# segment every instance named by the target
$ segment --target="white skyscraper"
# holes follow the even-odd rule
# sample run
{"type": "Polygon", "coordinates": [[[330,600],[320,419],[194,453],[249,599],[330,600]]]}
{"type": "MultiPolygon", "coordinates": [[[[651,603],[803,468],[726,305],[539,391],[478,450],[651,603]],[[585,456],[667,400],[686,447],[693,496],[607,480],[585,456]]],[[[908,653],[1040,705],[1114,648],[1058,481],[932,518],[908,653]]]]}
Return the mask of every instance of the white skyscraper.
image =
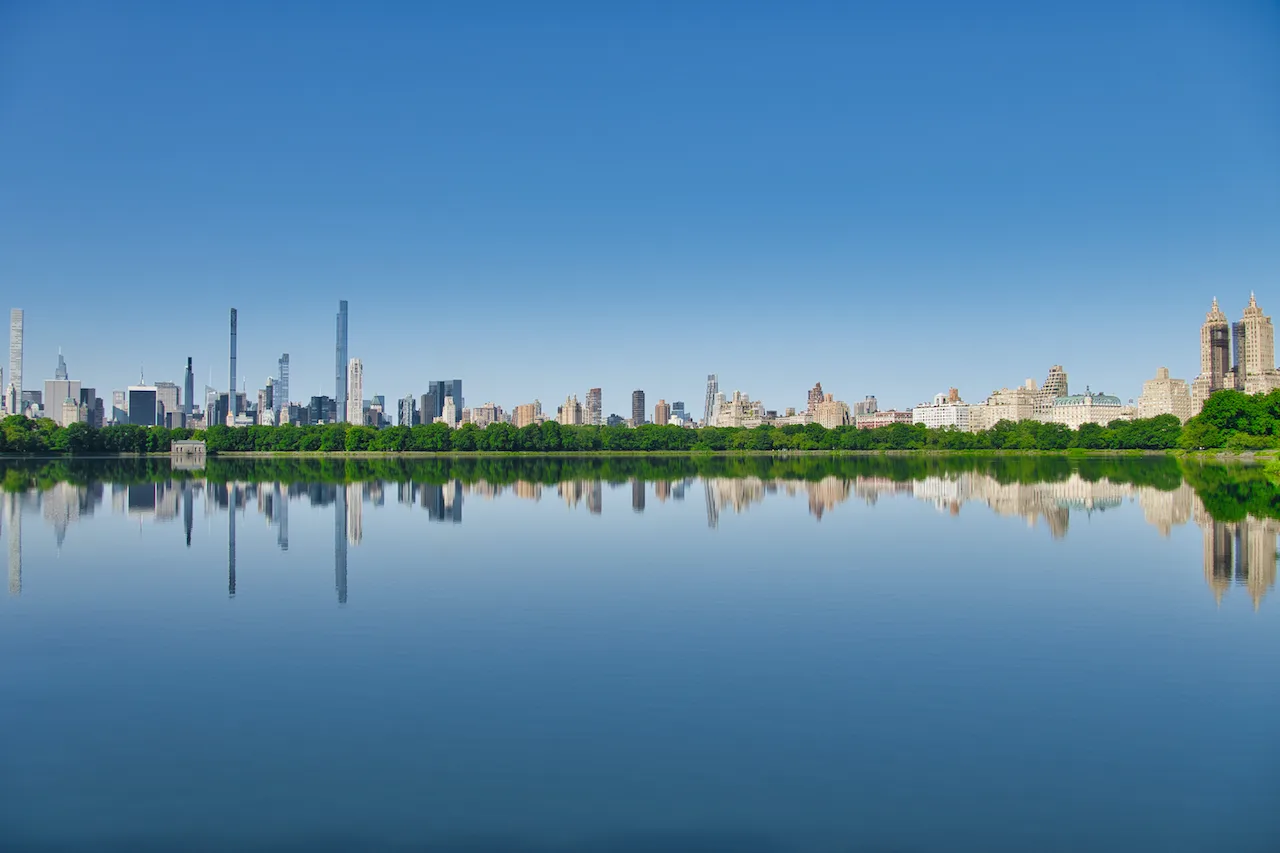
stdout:
{"type": "Polygon", "coordinates": [[[6,389],[6,410],[12,413],[18,413],[22,410],[23,370],[23,337],[24,315],[22,309],[11,309],[10,337],[9,384],[6,389]]]}
{"type": "Polygon", "coordinates": [[[357,358],[351,358],[348,364],[346,421],[352,425],[364,425],[363,406],[363,368],[362,361],[357,358]]]}

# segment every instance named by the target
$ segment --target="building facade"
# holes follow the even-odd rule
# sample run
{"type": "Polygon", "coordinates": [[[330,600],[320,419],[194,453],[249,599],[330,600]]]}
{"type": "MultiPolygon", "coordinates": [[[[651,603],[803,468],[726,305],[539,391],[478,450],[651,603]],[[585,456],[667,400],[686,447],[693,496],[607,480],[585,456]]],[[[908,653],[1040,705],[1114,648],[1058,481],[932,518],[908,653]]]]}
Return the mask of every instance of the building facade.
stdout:
{"type": "Polygon", "coordinates": [[[671,408],[664,399],[661,399],[655,404],[653,422],[656,425],[665,426],[671,421],[671,408]]]}
{"type": "Polygon", "coordinates": [[[364,425],[363,388],[363,365],[360,358],[351,358],[348,363],[346,390],[347,398],[347,404],[345,419],[349,424],[364,425]]]}
{"type": "Polygon", "coordinates": [[[9,368],[9,384],[6,388],[6,411],[13,415],[22,411],[24,323],[24,313],[22,309],[12,309],[10,327],[9,368]]]}
{"type": "Polygon", "coordinates": [[[818,406],[824,401],[824,393],[820,382],[817,382],[813,388],[809,390],[807,397],[807,406],[806,411],[811,415],[816,414],[818,406]]]}
{"type": "Polygon", "coordinates": [[[575,394],[566,398],[565,403],[560,407],[557,419],[560,424],[565,425],[579,425],[583,424],[583,409],[575,394]]]}
{"type": "Polygon", "coordinates": [[[1255,295],[1251,293],[1248,306],[1244,310],[1242,320],[1234,327],[1237,334],[1236,350],[1238,354],[1235,366],[1235,388],[1249,394],[1267,393],[1280,387],[1280,373],[1276,368],[1274,345],[1274,327],[1272,321],[1257,304],[1255,295]]]}
{"type": "Polygon", "coordinates": [[[718,412],[719,399],[718,376],[715,374],[708,374],[707,379],[704,407],[704,426],[716,426],[715,419],[718,412]]]}
{"type": "Polygon", "coordinates": [[[1198,412],[1213,391],[1236,387],[1231,361],[1231,327],[1225,315],[1220,309],[1215,296],[1201,328],[1200,339],[1201,373],[1192,381],[1191,392],[1194,410],[1198,412]]]}
{"type": "Polygon", "coordinates": [[[1155,378],[1144,382],[1142,393],[1137,402],[1137,418],[1148,418],[1169,414],[1178,417],[1180,422],[1185,424],[1194,414],[1192,399],[1188,385],[1184,380],[1171,378],[1167,367],[1159,367],[1155,378]]]}
{"type": "Polygon", "coordinates": [[[634,390],[632,396],[632,400],[631,415],[632,425],[637,427],[645,423],[645,394],[643,390],[634,390]]]}
{"type": "Polygon", "coordinates": [[[975,432],[988,430],[1004,419],[1013,422],[1035,419],[1039,394],[1035,381],[1029,378],[1024,385],[1012,389],[1006,388],[993,392],[983,404],[970,405],[969,418],[970,424],[969,429],[975,432]]]}
{"type": "Polygon", "coordinates": [[[912,411],[912,424],[922,424],[931,429],[951,428],[963,431],[970,431],[970,405],[959,399],[958,393],[950,393],[956,390],[951,388],[951,392],[936,394],[931,404],[921,404],[912,411]]]}
{"type": "Polygon", "coordinates": [[[517,405],[512,415],[512,424],[517,428],[522,428],[536,423],[540,414],[540,404],[536,401],[533,403],[517,405]]]}
{"type": "Polygon", "coordinates": [[[904,424],[911,425],[914,421],[914,411],[907,411],[885,410],[855,417],[855,426],[859,429],[873,429],[898,424],[904,424]]]}
{"type": "Polygon", "coordinates": [[[1068,378],[1067,374],[1061,365],[1053,365],[1050,369],[1044,384],[1036,393],[1034,418],[1043,421],[1051,421],[1053,416],[1053,408],[1057,399],[1068,395],[1069,391],[1068,378]]]}
{"type": "Polygon", "coordinates": [[[829,429],[847,425],[851,422],[851,414],[848,405],[844,402],[835,400],[833,394],[826,393],[822,400],[812,404],[813,408],[810,415],[811,420],[829,429]]]}
{"type": "Polygon", "coordinates": [[[602,388],[592,388],[587,391],[584,417],[586,424],[598,426],[603,424],[602,401],[602,388]]]}
{"type": "Polygon", "coordinates": [[[157,416],[157,389],[153,386],[128,386],[127,399],[128,423],[132,425],[149,426],[157,425],[158,421],[157,416]]]}
{"type": "Polygon", "coordinates": [[[1077,429],[1085,423],[1105,425],[1114,420],[1127,419],[1125,409],[1119,397],[1101,393],[1093,394],[1086,389],[1086,394],[1058,397],[1054,402],[1050,422],[1062,424],[1072,429],[1077,429]]]}

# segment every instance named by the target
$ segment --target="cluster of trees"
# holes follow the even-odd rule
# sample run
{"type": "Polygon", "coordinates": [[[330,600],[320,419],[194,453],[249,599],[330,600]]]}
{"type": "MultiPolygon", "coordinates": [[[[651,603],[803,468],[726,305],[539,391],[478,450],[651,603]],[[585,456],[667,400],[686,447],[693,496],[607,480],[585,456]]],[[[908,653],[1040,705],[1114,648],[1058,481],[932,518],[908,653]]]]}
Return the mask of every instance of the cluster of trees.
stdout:
{"type": "Polygon", "coordinates": [[[1280,390],[1264,394],[1249,395],[1233,390],[1223,390],[1212,393],[1201,411],[1183,427],[1181,446],[1187,449],[1212,449],[1223,448],[1234,451],[1263,449],[1280,447],[1280,390]]]}
{"type": "Polygon", "coordinates": [[[827,429],[818,424],[775,427],[687,429],[675,426],[646,425],[639,427],[563,426],[553,421],[517,429],[509,423],[493,423],[483,430],[469,423],[456,430],[442,424],[376,429],[342,424],[331,425],[230,428],[218,425],[203,431],[113,425],[96,431],[81,423],[62,428],[50,420],[33,421],[14,415],[0,423],[0,453],[140,453],[168,451],[172,440],[194,438],[206,441],[209,452],[523,452],[546,453],[609,451],[656,452],[743,451],[1020,450],[1115,449],[1158,450],[1178,447],[1183,431],[1176,417],[1167,415],[1144,420],[1116,421],[1105,427],[1090,423],[1074,431],[1060,424],[1001,421],[988,431],[972,433],[902,424],[863,431],[850,426],[827,429]]]}

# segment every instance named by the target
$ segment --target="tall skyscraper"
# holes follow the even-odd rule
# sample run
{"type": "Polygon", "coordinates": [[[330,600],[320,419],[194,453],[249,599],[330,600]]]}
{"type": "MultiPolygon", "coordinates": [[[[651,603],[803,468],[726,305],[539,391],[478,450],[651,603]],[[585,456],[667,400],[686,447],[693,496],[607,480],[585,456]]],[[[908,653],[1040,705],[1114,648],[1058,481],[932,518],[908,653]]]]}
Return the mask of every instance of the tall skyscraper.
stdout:
{"type": "Polygon", "coordinates": [[[438,415],[439,408],[434,390],[430,393],[421,395],[418,413],[418,420],[420,424],[431,424],[438,415]]]}
{"type": "Polygon", "coordinates": [[[645,394],[643,390],[634,390],[632,396],[632,418],[633,426],[639,426],[645,423],[645,394]]]}
{"type": "MultiPolygon", "coordinates": [[[[429,418],[425,410],[421,413],[420,417],[424,423],[431,423],[435,417],[443,416],[444,402],[446,397],[452,397],[457,414],[459,419],[465,404],[462,392],[462,379],[433,381],[429,383],[429,393],[434,395],[435,409],[429,418]]],[[[452,423],[457,424],[459,420],[455,419],[452,423]]]]}
{"type": "Polygon", "coordinates": [[[602,388],[592,388],[587,391],[586,400],[585,422],[589,425],[599,426],[603,423],[602,404],[602,388]]]}
{"type": "Polygon", "coordinates": [[[808,392],[807,405],[807,412],[811,414],[815,413],[819,404],[824,401],[824,394],[820,381],[808,392]]]}
{"type": "Polygon", "coordinates": [[[158,407],[158,423],[164,423],[167,415],[180,411],[181,402],[180,389],[174,382],[155,382],[158,407]]]}
{"type": "Polygon", "coordinates": [[[188,356],[184,382],[184,392],[182,398],[182,410],[185,415],[189,416],[193,413],[195,391],[194,388],[194,380],[192,366],[192,358],[188,356]]]}
{"type": "Polygon", "coordinates": [[[657,425],[666,425],[670,422],[671,408],[664,399],[660,399],[655,406],[654,413],[653,423],[657,425]]]}
{"type": "Polygon", "coordinates": [[[1231,373],[1231,326],[1214,297],[1211,307],[1201,328],[1200,343],[1201,373],[1192,383],[1193,410],[1198,411],[1210,394],[1223,388],[1234,387],[1235,380],[1231,373]]]}
{"type": "Polygon", "coordinates": [[[138,385],[140,386],[128,386],[128,423],[133,425],[152,426],[157,425],[157,390],[155,386],[138,385]]]}
{"type": "Polygon", "coordinates": [[[704,426],[714,426],[716,417],[716,397],[719,392],[718,385],[718,378],[716,374],[711,374],[707,376],[706,393],[704,407],[704,426]]]}
{"type": "Polygon", "coordinates": [[[55,380],[68,380],[68,372],[65,359],[59,347],[58,362],[55,371],[55,380]]]}
{"type": "Polygon", "coordinates": [[[1280,376],[1276,369],[1274,345],[1274,327],[1272,321],[1257,304],[1255,295],[1251,293],[1248,307],[1244,311],[1242,320],[1235,325],[1237,336],[1235,372],[1235,388],[1250,394],[1267,393],[1280,386],[1280,376]]]}
{"type": "Polygon", "coordinates": [[[230,311],[230,376],[229,395],[230,409],[227,417],[227,426],[234,426],[234,418],[240,414],[236,387],[237,367],[237,310],[233,307],[230,311]]]}
{"type": "Polygon", "coordinates": [[[415,400],[413,395],[407,395],[399,401],[398,421],[400,426],[413,426],[416,421],[415,400]]]}
{"type": "Polygon", "coordinates": [[[348,394],[346,415],[345,419],[348,423],[356,425],[363,425],[364,421],[363,410],[363,368],[362,361],[358,358],[351,358],[348,364],[348,375],[345,392],[348,394]]]}
{"type": "Polygon", "coordinates": [[[9,401],[10,394],[6,388],[6,410],[12,414],[21,412],[22,406],[23,376],[23,348],[24,314],[23,309],[11,309],[10,338],[9,375],[9,388],[16,389],[16,394],[12,394],[13,399],[9,401]]]}
{"type": "Polygon", "coordinates": [[[1054,400],[1068,395],[1068,376],[1061,365],[1052,365],[1044,383],[1036,393],[1033,405],[1036,420],[1047,420],[1053,412],[1054,400]]]}
{"type": "Polygon", "coordinates": [[[348,350],[348,304],[347,300],[341,300],[336,318],[336,357],[335,394],[334,398],[339,412],[339,418],[346,419],[348,397],[348,371],[349,367],[348,350]]]}
{"type": "Polygon", "coordinates": [[[274,389],[273,408],[276,414],[276,424],[282,423],[280,417],[281,411],[287,412],[289,401],[289,353],[283,353],[278,362],[278,373],[274,389]]]}

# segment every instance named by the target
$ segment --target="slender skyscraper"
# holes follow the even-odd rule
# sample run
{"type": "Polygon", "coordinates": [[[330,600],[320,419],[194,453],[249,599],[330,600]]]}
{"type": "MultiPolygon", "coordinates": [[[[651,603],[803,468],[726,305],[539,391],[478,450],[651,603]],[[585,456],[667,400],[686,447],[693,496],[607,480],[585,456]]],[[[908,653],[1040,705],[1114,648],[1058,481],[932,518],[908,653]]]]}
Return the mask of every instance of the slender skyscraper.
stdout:
{"type": "Polygon", "coordinates": [[[16,403],[7,407],[10,414],[19,413],[22,407],[23,375],[23,338],[24,314],[22,309],[11,309],[10,339],[9,384],[17,391],[13,396],[16,403]]]}
{"type": "Polygon", "coordinates": [[[632,425],[637,427],[645,424],[645,395],[643,390],[635,390],[632,395],[632,425]]]}
{"type": "Polygon", "coordinates": [[[716,396],[718,393],[718,378],[716,374],[709,374],[707,378],[706,394],[704,408],[704,426],[714,426],[716,418],[716,396]]]}
{"type": "Polygon", "coordinates": [[[347,386],[349,394],[346,415],[346,421],[351,424],[364,425],[363,394],[363,368],[362,361],[356,357],[349,360],[349,376],[347,386]]]}
{"type": "Polygon", "coordinates": [[[227,424],[233,426],[235,416],[239,415],[239,403],[236,386],[237,367],[236,363],[237,357],[237,310],[233,307],[230,311],[230,365],[229,410],[228,419],[231,423],[227,424]]]}
{"type": "Polygon", "coordinates": [[[289,353],[283,353],[280,358],[278,364],[278,376],[274,387],[273,406],[276,416],[276,425],[282,423],[279,416],[283,408],[287,415],[289,403],[289,353]]]}
{"type": "Polygon", "coordinates": [[[64,356],[59,347],[58,362],[55,371],[55,380],[68,380],[68,371],[64,356]]]}
{"type": "Polygon", "coordinates": [[[336,351],[335,400],[339,418],[345,421],[347,406],[347,372],[349,364],[348,354],[348,304],[347,300],[340,300],[339,309],[336,319],[336,351]]]}
{"type": "Polygon", "coordinates": [[[190,416],[193,411],[194,389],[194,381],[192,365],[192,358],[188,356],[184,384],[184,392],[182,406],[182,410],[185,415],[190,416]]]}

